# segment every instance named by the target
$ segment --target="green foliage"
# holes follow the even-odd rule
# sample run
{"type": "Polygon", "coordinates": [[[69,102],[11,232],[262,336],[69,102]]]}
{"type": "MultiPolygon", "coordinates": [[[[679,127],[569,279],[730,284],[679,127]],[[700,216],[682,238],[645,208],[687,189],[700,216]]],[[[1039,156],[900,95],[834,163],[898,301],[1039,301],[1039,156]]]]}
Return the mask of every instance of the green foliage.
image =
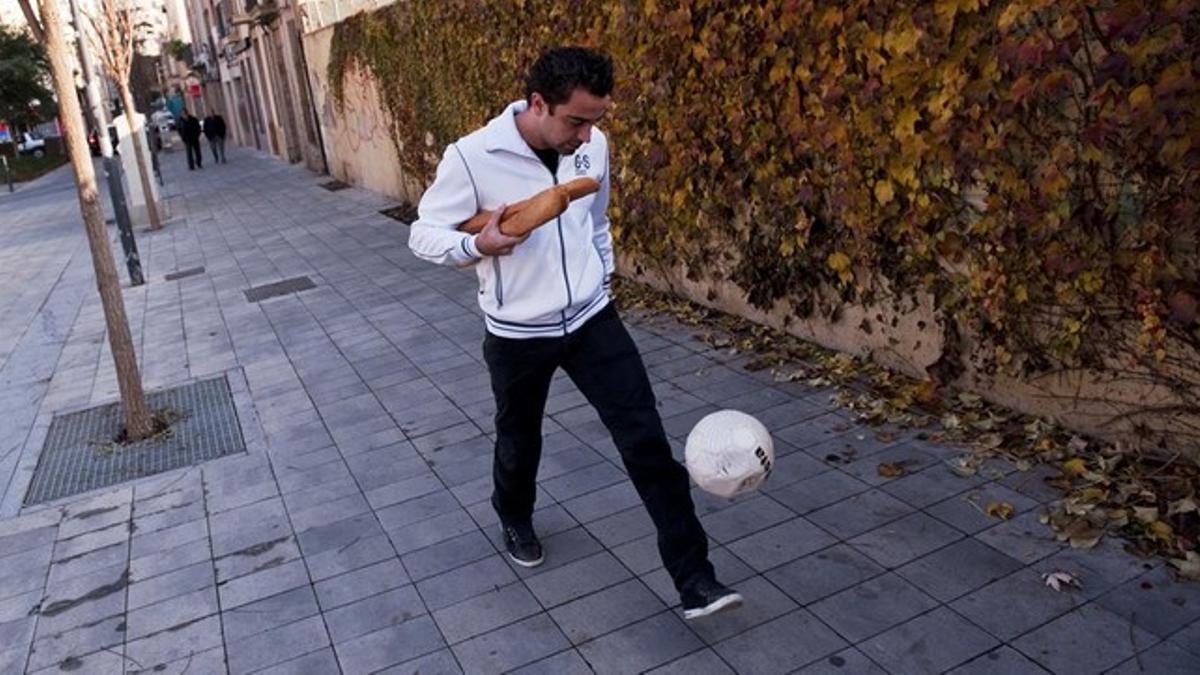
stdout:
{"type": "Polygon", "coordinates": [[[622,247],[643,259],[725,272],[762,308],[783,297],[809,309],[817,287],[831,284],[849,301],[886,301],[877,280],[886,279],[891,293],[930,292],[948,324],[964,325],[985,339],[986,366],[1039,371],[1061,364],[1100,365],[1121,345],[1115,326],[1140,325],[1138,358],[1156,369],[1171,366],[1167,336],[1200,345],[1197,317],[1200,177],[1200,88],[1196,87],[1200,15],[1193,0],[842,0],[765,0],[733,3],[714,0],[443,0],[401,3],[352,17],[336,28],[329,71],[336,101],[343,101],[343,73],[360,68],[379,83],[404,169],[428,177],[442,147],[521,95],[523,73],[542,48],[568,40],[603,47],[618,63],[617,108],[608,127],[614,146],[614,228],[622,247]]]}
{"type": "Polygon", "coordinates": [[[25,32],[0,23],[0,119],[18,127],[29,126],[54,117],[58,113],[54,97],[46,85],[49,80],[48,63],[41,45],[37,43],[25,32]]]}

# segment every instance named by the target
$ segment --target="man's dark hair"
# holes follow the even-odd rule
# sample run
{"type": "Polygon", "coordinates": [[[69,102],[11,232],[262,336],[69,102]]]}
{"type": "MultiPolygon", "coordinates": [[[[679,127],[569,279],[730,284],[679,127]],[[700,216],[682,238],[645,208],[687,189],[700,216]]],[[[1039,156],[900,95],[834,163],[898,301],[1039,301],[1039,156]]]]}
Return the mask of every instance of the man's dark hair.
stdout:
{"type": "Polygon", "coordinates": [[[529,100],[534,92],[539,93],[551,107],[566,102],[577,87],[581,87],[594,96],[601,97],[609,95],[613,88],[613,66],[611,58],[606,54],[595,50],[579,47],[557,47],[543,52],[531,68],[526,83],[526,99],[529,100]]]}

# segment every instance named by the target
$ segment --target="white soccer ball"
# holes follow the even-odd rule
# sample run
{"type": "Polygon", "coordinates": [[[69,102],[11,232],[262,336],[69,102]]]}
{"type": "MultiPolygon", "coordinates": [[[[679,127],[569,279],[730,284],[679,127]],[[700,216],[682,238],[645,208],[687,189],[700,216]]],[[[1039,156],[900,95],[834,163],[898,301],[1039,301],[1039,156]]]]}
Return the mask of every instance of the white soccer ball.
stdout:
{"type": "Polygon", "coordinates": [[[722,410],[707,415],[696,424],[688,435],[685,446],[685,464],[693,480],[705,491],[723,497],[730,498],[756,490],[770,474],[774,461],[773,440],[764,425],[751,415],[735,410],[722,410]]]}

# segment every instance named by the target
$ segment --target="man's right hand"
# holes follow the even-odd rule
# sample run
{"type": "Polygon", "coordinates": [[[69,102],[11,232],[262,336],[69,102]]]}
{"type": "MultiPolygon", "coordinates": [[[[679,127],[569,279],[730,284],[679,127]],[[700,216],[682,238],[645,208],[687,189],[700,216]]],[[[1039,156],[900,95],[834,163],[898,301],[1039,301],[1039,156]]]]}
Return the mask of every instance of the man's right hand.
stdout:
{"type": "Polygon", "coordinates": [[[476,236],[474,243],[476,249],[482,256],[499,256],[510,255],[516,245],[524,241],[528,235],[517,237],[510,237],[502,232],[499,225],[506,207],[503,203],[494,211],[482,230],[476,236]]]}

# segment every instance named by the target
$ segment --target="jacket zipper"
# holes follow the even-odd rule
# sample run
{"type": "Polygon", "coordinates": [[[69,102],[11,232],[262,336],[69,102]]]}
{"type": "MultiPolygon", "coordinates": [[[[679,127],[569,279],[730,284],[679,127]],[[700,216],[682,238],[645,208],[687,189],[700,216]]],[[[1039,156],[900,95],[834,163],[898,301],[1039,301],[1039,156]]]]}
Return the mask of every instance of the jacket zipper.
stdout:
{"type": "MultiPolygon", "coordinates": [[[[572,307],[573,301],[567,269],[567,265],[565,247],[565,239],[563,235],[563,230],[561,214],[556,219],[559,240],[562,265],[562,269],[567,296],[567,308],[572,307]]],[[[563,334],[567,336],[567,321],[565,309],[560,311],[563,334]]],[[[554,185],[557,186],[558,182],[556,173],[551,172],[554,185]]]]}

